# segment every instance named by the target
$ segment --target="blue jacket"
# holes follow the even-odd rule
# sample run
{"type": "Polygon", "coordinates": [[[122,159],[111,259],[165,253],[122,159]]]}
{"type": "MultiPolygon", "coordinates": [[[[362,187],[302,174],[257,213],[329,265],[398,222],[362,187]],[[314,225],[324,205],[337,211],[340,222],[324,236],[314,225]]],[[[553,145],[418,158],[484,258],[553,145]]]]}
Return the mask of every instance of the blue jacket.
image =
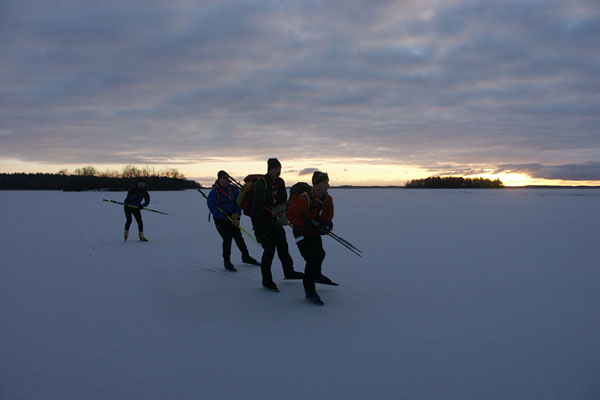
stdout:
{"type": "Polygon", "coordinates": [[[240,192],[238,188],[232,185],[228,185],[227,187],[223,187],[216,185],[210,192],[208,196],[207,203],[210,211],[216,219],[227,220],[227,218],[217,207],[221,208],[226,213],[229,215],[236,213],[241,214],[241,207],[236,203],[240,192]]]}
{"type": "Polygon", "coordinates": [[[150,202],[150,198],[149,194],[146,189],[141,189],[136,186],[130,189],[124,202],[125,204],[137,207],[141,206],[146,207],[150,202]],[[141,204],[143,200],[145,204],[141,204]]]}

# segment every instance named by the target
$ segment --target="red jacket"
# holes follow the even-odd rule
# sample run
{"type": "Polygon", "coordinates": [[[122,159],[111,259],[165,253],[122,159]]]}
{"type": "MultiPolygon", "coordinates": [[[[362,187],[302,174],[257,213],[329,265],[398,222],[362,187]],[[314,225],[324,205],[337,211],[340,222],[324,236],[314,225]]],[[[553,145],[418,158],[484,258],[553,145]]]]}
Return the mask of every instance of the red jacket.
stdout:
{"type": "Polygon", "coordinates": [[[332,222],[334,215],[334,207],[332,197],[328,194],[319,199],[315,197],[314,190],[309,193],[303,193],[302,195],[291,197],[287,212],[287,219],[292,225],[295,231],[311,235],[319,235],[319,224],[322,223],[332,222]]]}

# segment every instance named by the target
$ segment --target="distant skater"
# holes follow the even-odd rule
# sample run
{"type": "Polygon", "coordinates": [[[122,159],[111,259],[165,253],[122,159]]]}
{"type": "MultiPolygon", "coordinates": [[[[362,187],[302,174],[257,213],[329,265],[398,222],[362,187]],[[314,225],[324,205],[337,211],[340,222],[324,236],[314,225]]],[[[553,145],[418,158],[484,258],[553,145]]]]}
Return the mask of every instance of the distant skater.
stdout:
{"type": "Polygon", "coordinates": [[[134,216],[138,227],[140,241],[146,242],[148,241],[145,237],[143,231],[143,224],[141,210],[145,207],[147,207],[150,202],[150,197],[148,192],[145,188],[145,181],[141,178],[135,186],[130,189],[124,202],[124,209],[126,220],[124,235],[124,240],[128,240],[129,228],[132,222],[132,215],[134,216]]]}
{"type": "Polygon", "coordinates": [[[285,279],[302,279],[304,274],[293,270],[293,261],[290,255],[285,232],[283,226],[288,222],[281,214],[286,211],[287,195],[284,179],[280,178],[281,164],[276,158],[270,158],[267,163],[268,173],[257,180],[252,193],[252,223],[258,241],[263,248],[263,254],[261,260],[262,286],[273,291],[279,291],[272,278],[271,267],[276,250],[283,268],[285,279]],[[274,214],[278,213],[279,217],[274,214]]]}
{"type": "Polygon", "coordinates": [[[327,235],[333,227],[334,206],[332,197],[328,194],[329,180],[327,173],[315,171],[312,178],[312,190],[308,184],[299,183],[293,186],[287,213],[288,220],[293,225],[293,232],[299,251],[306,262],[303,282],[306,298],[311,301],[318,304],[324,304],[316,291],[315,283],[338,286],[322,273],[322,264],[326,254],[323,248],[321,235],[327,235]]]}
{"type": "Polygon", "coordinates": [[[242,255],[242,262],[247,264],[260,265],[257,260],[251,257],[241,233],[240,226],[241,207],[236,203],[240,192],[236,186],[232,185],[228,179],[228,174],[222,170],[217,173],[217,180],[208,196],[207,203],[214,220],[216,228],[223,240],[222,245],[222,254],[224,261],[224,267],[233,272],[237,271],[235,267],[230,261],[232,239],[234,239],[236,244],[242,255]],[[232,220],[227,219],[228,215],[232,220]]]}

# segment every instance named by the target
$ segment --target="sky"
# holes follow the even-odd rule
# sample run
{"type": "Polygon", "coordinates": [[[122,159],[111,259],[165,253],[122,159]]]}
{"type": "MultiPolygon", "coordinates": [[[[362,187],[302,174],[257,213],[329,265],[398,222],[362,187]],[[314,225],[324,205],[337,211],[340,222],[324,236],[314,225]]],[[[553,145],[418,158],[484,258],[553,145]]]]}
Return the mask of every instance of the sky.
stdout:
{"type": "Polygon", "coordinates": [[[214,180],[217,170],[224,169],[234,176],[265,172],[267,158],[278,157],[287,183],[309,179],[315,168],[329,172],[331,184],[404,184],[407,180],[436,175],[479,176],[502,179],[505,184],[600,184],[600,3],[595,0],[500,1],[428,0],[241,1],[143,0],[74,1],[4,0],[0,4],[0,172],[54,172],[91,165],[100,170],[118,170],[127,165],[176,168],[190,178],[203,182],[214,180]]]}

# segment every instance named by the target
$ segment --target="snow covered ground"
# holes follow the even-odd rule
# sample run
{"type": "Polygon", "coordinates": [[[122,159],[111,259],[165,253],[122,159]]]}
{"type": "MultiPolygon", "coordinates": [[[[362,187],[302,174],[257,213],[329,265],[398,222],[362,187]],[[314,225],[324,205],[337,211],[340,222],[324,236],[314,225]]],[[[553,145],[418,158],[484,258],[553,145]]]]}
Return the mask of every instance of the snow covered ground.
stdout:
{"type": "MultiPolygon", "coordinates": [[[[232,259],[240,271],[236,274],[223,271],[219,237],[212,223],[208,223],[206,203],[198,192],[151,192],[153,208],[168,212],[168,216],[144,212],[148,243],[140,243],[134,233],[128,243],[122,240],[124,217],[122,207],[101,201],[104,197],[122,201],[125,193],[0,192],[0,398],[4,400],[67,399],[476,399],[600,399],[600,190],[368,190],[332,190],[336,211],[334,231],[365,251],[361,259],[326,236],[324,273],[340,283],[339,287],[317,286],[326,306],[320,307],[305,302],[300,281],[283,281],[279,260],[273,263],[274,278],[282,293],[272,293],[261,288],[259,267],[242,264],[235,244],[232,259]]],[[[288,230],[288,239],[296,269],[303,269],[303,262],[288,230]]],[[[259,258],[262,249],[247,239],[252,256],[259,258]]],[[[244,217],[241,224],[250,230],[250,221],[244,217]]]]}

